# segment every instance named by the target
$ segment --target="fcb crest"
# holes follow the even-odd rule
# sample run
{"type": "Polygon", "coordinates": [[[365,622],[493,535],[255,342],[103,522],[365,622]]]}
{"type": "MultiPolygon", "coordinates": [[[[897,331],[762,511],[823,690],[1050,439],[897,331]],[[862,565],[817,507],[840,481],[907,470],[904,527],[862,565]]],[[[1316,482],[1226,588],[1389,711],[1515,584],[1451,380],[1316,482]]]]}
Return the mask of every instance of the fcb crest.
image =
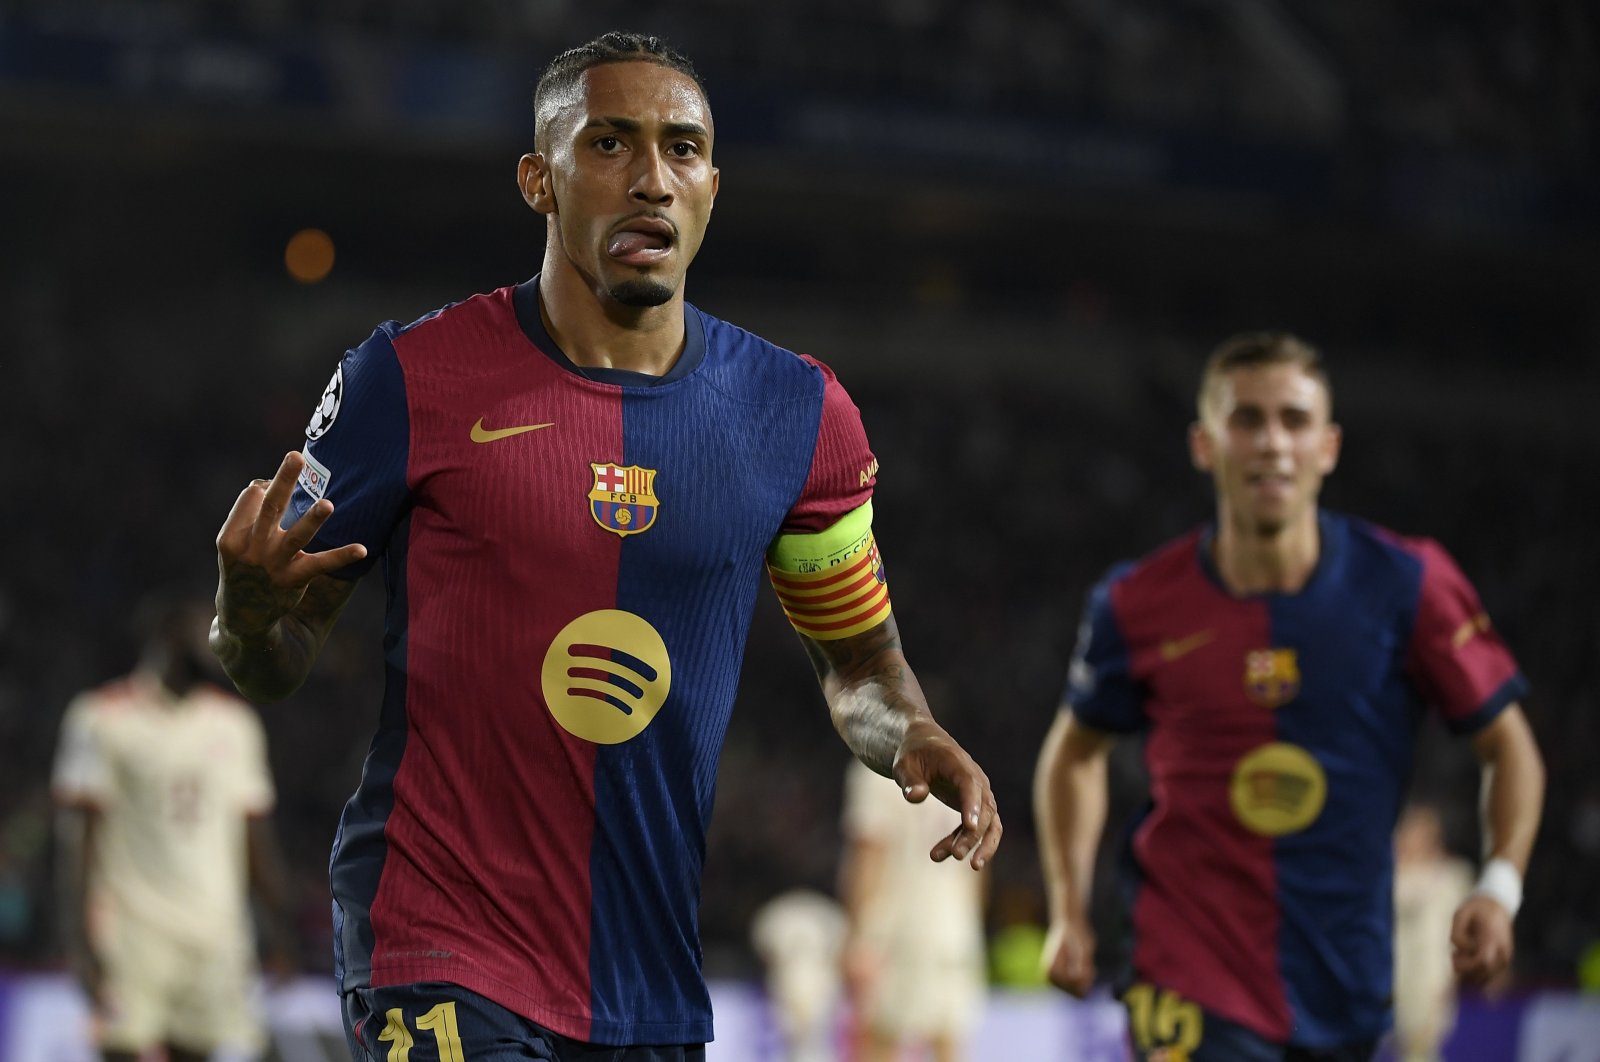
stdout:
{"type": "Polygon", "coordinates": [[[1266,649],[1250,651],[1246,657],[1244,683],[1246,692],[1252,701],[1266,708],[1276,708],[1292,700],[1297,694],[1301,684],[1296,651],[1292,649],[1266,649]]]}
{"type": "Polygon", "coordinates": [[[589,494],[592,517],[603,528],[624,537],[648,530],[655,521],[660,502],[653,492],[653,484],[657,471],[634,465],[622,466],[606,463],[591,463],[595,482],[589,494]]]}

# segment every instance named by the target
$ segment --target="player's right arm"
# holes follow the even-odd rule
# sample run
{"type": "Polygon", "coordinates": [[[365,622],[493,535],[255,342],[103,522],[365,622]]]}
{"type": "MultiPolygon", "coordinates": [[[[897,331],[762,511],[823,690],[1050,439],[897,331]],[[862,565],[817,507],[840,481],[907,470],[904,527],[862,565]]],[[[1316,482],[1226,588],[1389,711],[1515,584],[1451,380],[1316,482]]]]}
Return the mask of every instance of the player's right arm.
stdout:
{"type": "Polygon", "coordinates": [[[1086,603],[1060,709],[1041,750],[1033,781],[1036,828],[1047,892],[1049,926],[1043,959],[1050,982],[1072,994],[1083,997],[1095,982],[1095,940],[1088,914],[1096,853],[1108,814],[1107,757],[1116,734],[1137,732],[1146,725],[1141,684],[1130,673],[1130,657],[1117,617],[1116,588],[1129,569],[1119,565],[1093,588],[1086,603]]]}
{"type": "Polygon", "coordinates": [[[70,970],[95,1009],[103,1008],[104,969],[92,938],[90,912],[96,836],[102,825],[104,803],[113,795],[113,773],[103,746],[92,694],[75,699],[65,713],[51,780],[52,800],[56,807],[56,877],[62,945],[70,970]]]}
{"type": "Polygon", "coordinates": [[[216,598],[217,616],[210,635],[211,648],[240,692],[254,701],[267,702],[285,698],[302,684],[335,622],[353,592],[356,580],[335,578],[330,574],[366,557],[366,546],[355,542],[313,554],[303,551],[334,511],[331,501],[319,499],[286,529],[280,526],[306,458],[301,453],[288,453],[271,481],[256,480],[246,487],[233,506],[217,538],[219,578],[216,598]]]}
{"type": "Polygon", "coordinates": [[[1096,853],[1107,815],[1107,757],[1114,735],[1085,726],[1067,706],[1062,706],[1044,743],[1034,778],[1034,806],[1041,860],[1047,891],[1049,926],[1043,957],[1049,981],[1075,996],[1083,997],[1093,985],[1095,940],[1088,914],[1096,853]]]}
{"type": "Polygon", "coordinates": [[[89,803],[70,803],[59,807],[57,813],[57,881],[61,900],[60,923],[63,946],[69,969],[94,1008],[98,1010],[103,1006],[103,966],[90,936],[90,864],[102,813],[89,803]]]}

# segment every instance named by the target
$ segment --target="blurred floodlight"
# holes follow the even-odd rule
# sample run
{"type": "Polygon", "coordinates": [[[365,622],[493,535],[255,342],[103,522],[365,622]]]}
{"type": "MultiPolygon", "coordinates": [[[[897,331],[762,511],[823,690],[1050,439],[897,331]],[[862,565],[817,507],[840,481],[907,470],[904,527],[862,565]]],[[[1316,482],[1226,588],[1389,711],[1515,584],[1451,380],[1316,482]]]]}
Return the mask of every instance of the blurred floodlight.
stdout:
{"type": "Polygon", "coordinates": [[[315,228],[307,228],[297,232],[290,238],[285,249],[285,266],[291,277],[300,283],[309,284],[320,282],[328,276],[334,264],[335,252],[333,241],[326,232],[315,228]]]}

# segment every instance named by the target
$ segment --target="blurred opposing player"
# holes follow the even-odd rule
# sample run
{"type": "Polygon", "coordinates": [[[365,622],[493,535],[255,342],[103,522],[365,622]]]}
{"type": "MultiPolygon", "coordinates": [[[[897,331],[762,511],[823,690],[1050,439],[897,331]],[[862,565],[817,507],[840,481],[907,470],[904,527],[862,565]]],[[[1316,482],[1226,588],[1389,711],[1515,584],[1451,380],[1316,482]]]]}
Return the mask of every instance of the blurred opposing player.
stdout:
{"type": "Polygon", "coordinates": [[[841,897],[850,922],[844,953],[845,982],[852,1001],[860,1048],[857,1062],[893,1062],[906,1049],[929,1050],[935,1062],[953,1062],[966,1056],[966,1043],[981,1014],[986,996],[982,878],[928,860],[927,849],[944,831],[943,817],[926,805],[906,804],[893,784],[854,762],[846,773],[843,821],[845,848],[841,862],[841,897]]]}
{"type": "Polygon", "coordinates": [[[415,1050],[476,1059],[508,1042],[546,1057],[698,1059],[713,1031],[698,931],[699,890],[713,788],[755,597],[766,572],[812,660],[837,729],[855,754],[919,802],[931,794],[956,810],[932,854],[984,865],[1001,838],[989,779],[934,719],[902,653],[871,523],[877,468],[858,411],[830,370],[688,305],[683,280],[705,233],[718,185],[711,110],[692,64],[657,38],[611,33],[555,58],[535,89],[535,150],[520,159],[517,187],[546,225],[542,272],[532,279],[449,306],[406,327],[390,322],[345,357],[308,431],[306,450],[243,491],[217,539],[220,576],[213,647],[241,690],[257,700],[280,698],[300,684],[358,580],[382,554],[388,594],[385,703],[359,789],[346,807],[332,858],[337,964],[352,1049],[359,1059],[415,1050]]]}
{"type": "Polygon", "coordinates": [[[1337,462],[1341,440],[1320,355],[1293,335],[1268,333],[1237,336],[1214,352],[1204,373],[1189,443],[1194,464],[1215,481],[1216,520],[1134,564],[1116,567],[1090,596],[1062,708],[1040,756],[1034,795],[1052,916],[1045,958],[1055,984],[1080,996],[1094,981],[1094,940],[1086,914],[1094,857],[1107,809],[1105,753],[1116,734],[1142,733],[1152,798],[1131,839],[1132,968],[1120,987],[1140,1059],[1244,1060],[1367,1059],[1390,1022],[1393,920],[1391,838],[1409,771],[1418,712],[1428,707],[1470,740],[1484,766],[1486,863],[1476,891],[1454,913],[1454,966],[1461,977],[1479,982],[1504,970],[1512,956],[1512,925],[1543,799],[1543,766],[1518,700],[1527,685],[1457,566],[1436,542],[1406,538],[1318,507],[1319,486],[1337,462]]]}
{"type": "Polygon", "coordinates": [[[61,815],[62,879],[68,959],[89,999],[104,1059],[129,1060],[162,1045],[170,1062],[205,1059],[220,1047],[251,1054],[263,1046],[256,945],[251,908],[252,887],[272,919],[270,944],[287,948],[286,892],[281,862],[266,818],[275,802],[262,728],[254,709],[207,681],[209,609],[194,601],[153,605],[145,651],[132,675],[76,697],[65,713],[52,787],[61,815]]]}
{"type": "Polygon", "coordinates": [[[771,898],[758,909],[751,925],[751,942],[766,968],[766,993],[784,1041],[786,1062],[828,1062],[835,1058],[834,1039],[842,982],[840,963],[846,931],[846,918],[837,900],[809,889],[795,888],[771,898]]]}
{"type": "Polygon", "coordinates": [[[1415,802],[1404,809],[1395,832],[1395,911],[1394,1040],[1400,1062],[1440,1062],[1440,1048],[1455,1022],[1455,976],[1451,961],[1450,935],[1453,913],[1472,890],[1472,869],[1466,861],[1450,853],[1445,846],[1442,822],[1436,806],[1415,802]]]}

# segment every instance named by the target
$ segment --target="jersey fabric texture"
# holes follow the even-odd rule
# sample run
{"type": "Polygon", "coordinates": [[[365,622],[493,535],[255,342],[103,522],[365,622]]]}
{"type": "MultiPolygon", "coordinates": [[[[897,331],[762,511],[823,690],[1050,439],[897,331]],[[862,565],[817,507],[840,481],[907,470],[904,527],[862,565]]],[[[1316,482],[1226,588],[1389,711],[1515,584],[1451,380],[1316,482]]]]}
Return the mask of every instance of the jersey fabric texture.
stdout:
{"type": "Polygon", "coordinates": [[[446,307],[408,326],[387,323],[344,358],[308,429],[307,464],[286,520],[325,496],[337,507],[311,549],[362,541],[370,556],[343,574],[354,577],[381,559],[388,593],[385,702],[359,787],[344,812],[332,855],[337,970],[343,990],[429,981],[454,982],[567,1037],[607,1044],[702,1042],[711,1038],[710,1004],[702,973],[696,909],[716,770],[767,549],[781,536],[821,533],[869,501],[875,467],[858,411],[827,368],[686,305],[686,347],[665,377],[575,366],[543,327],[536,279],[446,307]]]}
{"type": "Polygon", "coordinates": [[[1389,1025],[1393,965],[1392,834],[1407,784],[1417,726],[1429,708],[1454,732],[1474,733],[1525,692],[1526,683],[1464,576],[1437,542],[1406,538],[1346,516],[1322,512],[1320,562],[1299,593],[1233,596],[1224,589],[1210,562],[1210,530],[1198,530],[1132,565],[1115,568],[1090,596],[1065,698],[1084,724],[1107,732],[1142,732],[1152,800],[1131,834],[1127,871],[1133,936],[1132,973],[1279,1043],[1319,1048],[1374,1039],[1389,1025]]]}

